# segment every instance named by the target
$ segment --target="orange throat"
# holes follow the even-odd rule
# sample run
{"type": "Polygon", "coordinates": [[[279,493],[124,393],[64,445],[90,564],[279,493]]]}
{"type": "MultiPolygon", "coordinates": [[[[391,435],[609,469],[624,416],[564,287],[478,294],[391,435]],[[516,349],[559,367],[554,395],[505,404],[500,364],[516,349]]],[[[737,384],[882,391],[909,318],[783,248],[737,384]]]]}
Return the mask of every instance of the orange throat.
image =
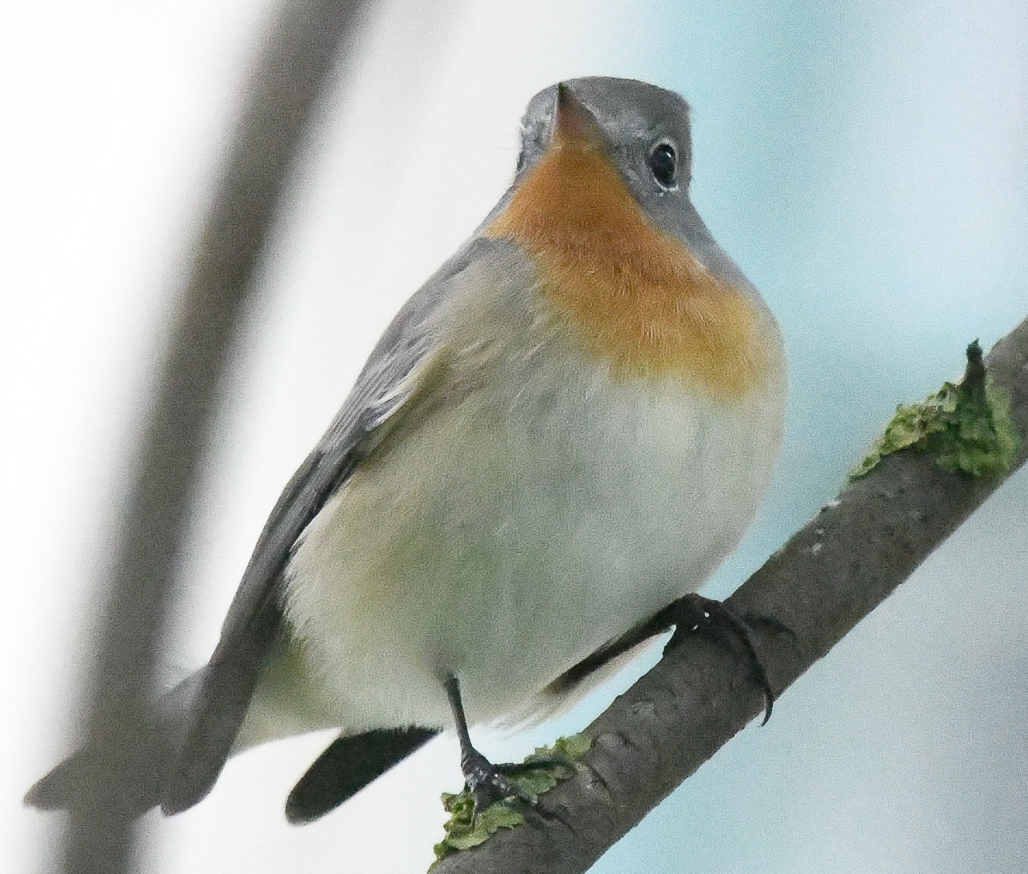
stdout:
{"type": "Polygon", "coordinates": [[[622,377],[679,375],[721,399],[739,398],[760,381],[771,364],[766,331],[752,301],[726,281],[713,276],[679,240],[652,227],[614,166],[599,149],[579,142],[563,144],[559,139],[517,189],[508,207],[485,232],[487,236],[509,240],[530,254],[540,271],[543,291],[572,328],[578,331],[588,351],[611,366],[612,372],[622,377]]]}

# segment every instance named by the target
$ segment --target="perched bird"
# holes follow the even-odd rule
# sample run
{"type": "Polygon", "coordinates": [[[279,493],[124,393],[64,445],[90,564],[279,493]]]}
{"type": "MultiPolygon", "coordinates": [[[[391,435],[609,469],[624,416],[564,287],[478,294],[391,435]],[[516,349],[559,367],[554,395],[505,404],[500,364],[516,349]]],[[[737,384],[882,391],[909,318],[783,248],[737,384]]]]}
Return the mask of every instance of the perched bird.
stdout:
{"type": "Polygon", "coordinates": [[[774,318],[756,290],[713,239],[690,201],[691,151],[688,105],[672,92],[632,80],[583,77],[537,93],[526,110],[514,183],[474,234],[403,307],[376,347],[343,407],[281,495],[258,541],[209,664],[164,696],[154,722],[121,758],[86,748],[58,766],[31,789],[26,801],[45,808],[85,804],[100,782],[134,815],[159,804],[167,814],[184,810],[206,796],[229,755],[266,740],[330,726],[342,733],[308,771],[286,803],[291,821],[310,821],[340,803],[447,726],[457,727],[463,771],[473,790],[501,795],[512,791],[501,773],[473,748],[467,724],[536,721],[568,702],[651,630],[651,619],[702,584],[738,541],[763,497],[782,441],[786,380],[782,341],[774,318]]]}

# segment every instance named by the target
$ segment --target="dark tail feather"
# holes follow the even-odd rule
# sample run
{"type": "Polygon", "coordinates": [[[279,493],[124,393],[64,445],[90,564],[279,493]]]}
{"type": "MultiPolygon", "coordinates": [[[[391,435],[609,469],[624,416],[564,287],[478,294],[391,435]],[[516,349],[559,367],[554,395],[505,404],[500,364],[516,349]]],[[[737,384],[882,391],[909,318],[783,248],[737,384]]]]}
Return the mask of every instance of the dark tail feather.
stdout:
{"type": "Polygon", "coordinates": [[[25,804],[45,810],[66,809],[82,810],[103,809],[109,812],[116,811],[126,819],[135,819],[159,803],[164,768],[167,762],[169,750],[156,748],[149,736],[143,743],[119,744],[118,749],[105,754],[95,746],[84,748],[59,764],[29,789],[24,798],[25,804]]]}
{"type": "Polygon", "coordinates": [[[371,782],[419,748],[439,732],[435,729],[412,727],[404,729],[377,729],[358,735],[338,737],[314,762],[289,795],[286,805],[286,817],[291,824],[304,824],[314,821],[337,807],[371,782]]]}
{"type": "Polygon", "coordinates": [[[134,819],[160,803],[164,786],[178,745],[183,713],[187,711],[195,694],[199,674],[194,674],[166,694],[157,707],[122,726],[119,736],[91,742],[59,764],[29,789],[24,798],[24,804],[46,810],[65,809],[118,811],[127,819],[134,819]]]}

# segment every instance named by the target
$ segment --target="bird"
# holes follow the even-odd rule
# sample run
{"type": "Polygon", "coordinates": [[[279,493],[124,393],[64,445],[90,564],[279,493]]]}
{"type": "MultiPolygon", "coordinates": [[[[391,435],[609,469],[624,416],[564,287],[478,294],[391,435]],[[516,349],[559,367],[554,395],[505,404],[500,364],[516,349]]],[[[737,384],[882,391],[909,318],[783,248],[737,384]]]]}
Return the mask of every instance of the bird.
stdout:
{"type": "Polygon", "coordinates": [[[635,80],[590,76],[561,82],[535,94],[525,110],[513,183],[474,233],[404,305],[377,344],[338,414],[282,492],[257,542],[208,664],[162,696],[149,723],[118,754],[84,747],[31,788],[26,803],[45,809],[87,804],[99,785],[133,817],[157,805],[168,815],[191,808],[212,789],[228,757],[257,744],[317,729],[336,728],[340,734],[299,781],[285,804],[289,821],[308,822],[333,809],[444,729],[457,730],[463,775],[477,798],[512,794],[510,782],[472,745],[471,730],[481,724],[527,725],[562,711],[617,666],[734,550],[767,491],[783,440],[787,371],[781,331],[763,298],[708,230],[691,202],[692,154],[689,104],[677,93],[635,80]]]}

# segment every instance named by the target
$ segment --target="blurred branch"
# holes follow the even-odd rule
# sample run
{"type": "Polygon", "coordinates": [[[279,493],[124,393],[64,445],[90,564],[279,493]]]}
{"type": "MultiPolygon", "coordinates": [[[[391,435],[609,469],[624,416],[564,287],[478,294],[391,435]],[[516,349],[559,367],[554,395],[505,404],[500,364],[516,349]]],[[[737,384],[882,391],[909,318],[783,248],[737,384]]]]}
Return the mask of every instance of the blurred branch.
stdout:
{"type": "MultiPolygon", "coordinates": [[[[336,61],[340,44],[353,32],[370,0],[294,0],[283,2],[260,54],[218,189],[200,231],[188,282],[178,303],[166,358],[161,364],[131,483],[111,575],[104,591],[106,602],[96,634],[99,649],[91,671],[85,728],[89,742],[104,752],[134,736],[154,691],[158,647],[172,595],[174,570],[206,445],[216,394],[235,330],[252,289],[252,278],[271,225],[289,168],[317,98],[336,61]]],[[[119,810],[118,798],[100,798],[92,809],[74,811],[69,818],[64,861],[65,871],[116,874],[132,869],[132,824],[119,810]]]]}
{"type": "MultiPolygon", "coordinates": [[[[485,874],[519,872],[566,874],[584,871],[762,709],[761,691],[749,682],[746,660],[703,635],[687,635],[680,645],[669,649],[660,663],[621,696],[585,730],[593,742],[579,774],[541,797],[538,816],[516,829],[497,831],[482,845],[446,858],[432,870],[434,874],[485,874]]],[[[998,487],[1006,477],[974,478],[941,470],[928,456],[907,449],[884,458],[866,477],[850,484],[727,600],[740,615],[772,617],[786,626],[791,634],[755,625],[761,660],[776,691],[784,690],[837,643],[856,623],[878,605],[998,487]]],[[[1022,438],[1014,469],[1023,464],[1028,453],[1028,319],[992,349],[985,361],[993,380],[1009,394],[1014,427],[1022,438]]]]}

